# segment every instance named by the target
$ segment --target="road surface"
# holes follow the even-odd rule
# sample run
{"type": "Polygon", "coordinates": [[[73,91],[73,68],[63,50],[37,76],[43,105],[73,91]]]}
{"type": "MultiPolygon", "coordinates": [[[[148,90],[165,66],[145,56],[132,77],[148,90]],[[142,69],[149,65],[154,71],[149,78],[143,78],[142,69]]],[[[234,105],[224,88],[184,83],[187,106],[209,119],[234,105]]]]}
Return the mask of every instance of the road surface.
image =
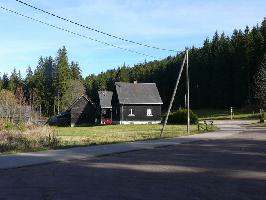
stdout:
{"type": "Polygon", "coordinates": [[[219,199],[223,200],[238,199],[266,199],[266,127],[245,126],[246,130],[226,138],[207,140],[152,149],[141,150],[98,157],[94,158],[74,160],[14,169],[0,170],[0,200],[11,199],[41,199],[45,200],[56,199],[82,199],[135,200],[148,199],[152,200],[185,199],[198,200],[219,199]]]}

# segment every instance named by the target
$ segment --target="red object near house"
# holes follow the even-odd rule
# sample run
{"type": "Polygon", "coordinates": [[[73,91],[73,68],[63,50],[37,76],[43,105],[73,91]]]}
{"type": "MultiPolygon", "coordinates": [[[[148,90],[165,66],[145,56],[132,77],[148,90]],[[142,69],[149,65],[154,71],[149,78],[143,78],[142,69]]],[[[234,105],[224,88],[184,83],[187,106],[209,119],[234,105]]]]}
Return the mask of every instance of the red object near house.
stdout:
{"type": "Polygon", "coordinates": [[[108,124],[108,125],[112,124],[112,120],[110,119],[104,119],[102,120],[103,124],[108,124]]]}

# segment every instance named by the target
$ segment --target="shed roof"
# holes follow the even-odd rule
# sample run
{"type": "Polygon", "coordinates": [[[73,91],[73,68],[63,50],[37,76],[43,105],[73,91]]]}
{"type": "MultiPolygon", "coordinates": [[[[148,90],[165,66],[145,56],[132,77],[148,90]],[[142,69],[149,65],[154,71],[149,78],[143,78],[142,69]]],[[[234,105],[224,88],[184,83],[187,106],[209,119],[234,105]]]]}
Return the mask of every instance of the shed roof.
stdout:
{"type": "Polygon", "coordinates": [[[95,104],[89,99],[87,95],[83,95],[79,97],[74,101],[73,102],[68,108],[66,111],[67,112],[69,112],[76,103],[82,98],[84,99],[94,107],[95,107],[95,104]]]}
{"type": "Polygon", "coordinates": [[[111,102],[113,93],[112,91],[98,91],[99,98],[100,102],[100,107],[103,108],[112,108],[111,102]]]}
{"type": "Polygon", "coordinates": [[[131,83],[117,82],[116,81],[115,86],[120,104],[163,104],[159,93],[155,83],[131,83]]]}

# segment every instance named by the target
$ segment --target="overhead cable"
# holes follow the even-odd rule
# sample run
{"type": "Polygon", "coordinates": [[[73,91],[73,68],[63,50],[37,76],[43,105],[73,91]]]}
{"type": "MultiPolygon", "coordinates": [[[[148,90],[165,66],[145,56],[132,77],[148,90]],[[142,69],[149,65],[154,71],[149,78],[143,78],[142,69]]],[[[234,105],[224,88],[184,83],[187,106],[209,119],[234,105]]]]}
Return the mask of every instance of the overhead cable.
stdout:
{"type": "Polygon", "coordinates": [[[6,8],[2,6],[0,8],[11,13],[15,14],[33,21],[40,23],[44,25],[49,26],[62,31],[66,32],[70,34],[84,38],[95,42],[99,43],[116,48],[122,50],[133,53],[141,55],[148,57],[150,57],[154,59],[158,59],[157,57],[143,53],[129,49],[125,48],[109,43],[84,35],[80,34],[76,32],[71,31],[67,29],[42,21],[38,19],[33,18],[26,15],[20,13],[16,11],[6,8]]]}
{"type": "Polygon", "coordinates": [[[90,27],[74,21],[66,18],[64,17],[59,16],[53,13],[49,12],[45,10],[32,5],[24,2],[20,0],[14,0],[20,3],[29,7],[47,14],[57,18],[61,20],[63,20],[78,26],[84,28],[88,29],[88,30],[96,32],[113,38],[127,42],[131,43],[141,46],[143,46],[148,48],[152,48],[157,50],[168,51],[178,53],[181,51],[178,51],[170,49],[162,48],[146,44],[142,43],[127,39],[108,33],[105,32],[95,28],[90,27]]]}

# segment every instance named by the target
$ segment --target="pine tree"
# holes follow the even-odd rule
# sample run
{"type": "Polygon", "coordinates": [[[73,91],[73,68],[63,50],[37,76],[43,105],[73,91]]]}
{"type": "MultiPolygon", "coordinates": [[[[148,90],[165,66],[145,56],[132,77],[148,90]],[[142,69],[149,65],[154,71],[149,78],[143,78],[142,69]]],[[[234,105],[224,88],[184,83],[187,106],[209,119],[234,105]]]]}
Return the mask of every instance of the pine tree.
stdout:
{"type": "Polygon", "coordinates": [[[266,108],[266,53],[264,54],[264,58],[255,77],[255,97],[257,101],[257,104],[259,108],[266,108]]]}
{"type": "Polygon", "coordinates": [[[8,89],[9,81],[8,75],[5,73],[4,72],[2,80],[3,84],[3,89],[8,89]]]}
{"type": "Polygon", "coordinates": [[[3,83],[1,75],[0,77],[0,91],[1,91],[3,87],[3,83]]]}
{"type": "Polygon", "coordinates": [[[8,85],[8,89],[12,91],[13,92],[15,92],[16,88],[19,86],[20,82],[19,72],[18,74],[15,68],[14,68],[10,76],[8,85]]]}
{"type": "Polygon", "coordinates": [[[38,63],[36,70],[35,68],[33,79],[32,78],[34,85],[33,83],[34,87],[32,89],[32,104],[33,108],[37,110],[38,109],[41,107],[43,107],[43,101],[45,97],[45,93],[44,76],[44,61],[43,57],[40,57],[38,63]]]}
{"type": "Polygon", "coordinates": [[[70,72],[68,60],[67,51],[64,45],[63,48],[58,50],[57,56],[55,59],[54,81],[54,87],[56,92],[56,96],[57,96],[55,103],[60,106],[57,106],[57,111],[59,112],[65,109],[68,105],[65,105],[63,101],[62,102],[62,98],[66,93],[67,89],[70,78],[70,72]]]}
{"type": "Polygon", "coordinates": [[[33,79],[33,72],[30,66],[29,65],[26,71],[26,76],[24,81],[25,83],[25,91],[26,95],[25,93],[27,103],[29,104],[32,109],[33,93],[34,84],[33,79]]]}
{"type": "Polygon", "coordinates": [[[55,88],[53,87],[54,73],[54,66],[55,68],[54,62],[52,57],[51,56],[44,59],[43,71],[44,83],[43,81],[44,86],[44,90],[45,96],[43,100],[43,109],[45,110],[45,114],[49,116],[53,114],[55,97],[55,88]]]}
{"type": "Polygon", "coordinates": [[[70,75],[72,80],[78,79],[78,80],[82,79],[81,72],[81,70],[78,63],[77,62],[73,62],[73,60],[70,65],[70,75]]]}
{"type": "Polygon", "coordinates": [[[262,22],[261,27],[261,32],[263,36],[264,40],[264,50],[266,53],[266,16],[262,22]]]}

